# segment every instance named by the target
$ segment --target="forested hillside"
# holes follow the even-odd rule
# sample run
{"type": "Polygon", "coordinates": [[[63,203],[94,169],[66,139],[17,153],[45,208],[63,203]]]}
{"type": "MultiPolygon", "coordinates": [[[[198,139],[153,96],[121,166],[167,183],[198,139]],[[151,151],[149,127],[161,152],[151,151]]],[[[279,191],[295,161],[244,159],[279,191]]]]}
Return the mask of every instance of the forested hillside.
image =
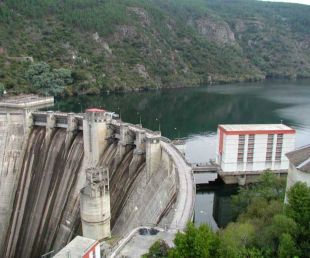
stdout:
{"type": "Polygon", "coordinates": [[[67,93],[97,93],[108,90],[119,90],[190,86],[237,81],[254,80],[276,77],[295,78],[310,77],[310,7],[296,4],[285,4],[245,0],[76,0],[0,0],[0,84],[12,92],[28,92],[37,90],[29,78],[40,78],[41,85],[50,83],[52,75],[52,84],[59,82],[59,75],[71,73],[71,77],[61,81],[65,86],[67,93]],[[42,77],[29,76],[29,69],[34,70],[32,66],[42,62],[46,69],[42,77]]]}

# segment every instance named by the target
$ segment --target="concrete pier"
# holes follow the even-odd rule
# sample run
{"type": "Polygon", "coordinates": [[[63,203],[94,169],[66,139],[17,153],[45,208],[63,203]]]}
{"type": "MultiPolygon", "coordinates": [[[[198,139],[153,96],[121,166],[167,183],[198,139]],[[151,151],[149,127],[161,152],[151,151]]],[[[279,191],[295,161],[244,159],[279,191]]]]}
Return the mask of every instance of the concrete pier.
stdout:
{"type": "Polygon", "coordinates": [[[74,134],[77,132],[78,128],[77,120],[74,113],[68,113],[67,118],[67,135],[65,145],[66,143],[66,148],[68,148],[72,139],[73,139],[74,134]]]}
{"type": "Polygon", "coordinates": [[[133,137],[131,137],[128,126],[126,123],[122,123],[121,125],[120,123],[120,130],[118,143],[117,148],[116,158],[114,163],[114,167],[117,167],[120,163],[126,153],[126,147],[129,145],[133,145],[134,140],[133,137]]]}
{"type": "Polygon", "coordinates": [[[145,131],[141,130],[142,131],[137,131],[135,134],[135,142],[134,140],[135,149],[133,153],[133,158],[129,166],[129,172],[130,176],[132,176],[138,168],[143,159],[143,157],[145,154],[145,139],[146,141],[145,131]]]}
{"type": "Polygon", "coordinates": [[[146,138],[146,169],[147,171],[146,172],[149,178],[156,170],[157,170],[160,164],[161,156],[161,146],[160,142],[161,136],[160,134],[156,135],[148,136],[146,138]]]}
{"type": "Polygon", "coordinates": [[[80,193],[80,211],[82,223],[83,236],[89,238],[97,240],[101,240],[107,238],[111,236],[110,221],[111,217],[110,208],[109,178],[108,169],[100,167],[98,168],[88,168],[86,171],[86,176],[87,186],[82,189],[80,193]]]}
{"type": "Polygon", "coordinates": [[[101,155],[106,147],[107,143],[106,138],[108,138],[108,128],[107,119],[105,116],[105,111],[100,109],[87,109],[86,112],[83,123],[83,127],[84,149],[84,154],[86,158],[88,167],[92,167],[97,165],[101,155]]]}

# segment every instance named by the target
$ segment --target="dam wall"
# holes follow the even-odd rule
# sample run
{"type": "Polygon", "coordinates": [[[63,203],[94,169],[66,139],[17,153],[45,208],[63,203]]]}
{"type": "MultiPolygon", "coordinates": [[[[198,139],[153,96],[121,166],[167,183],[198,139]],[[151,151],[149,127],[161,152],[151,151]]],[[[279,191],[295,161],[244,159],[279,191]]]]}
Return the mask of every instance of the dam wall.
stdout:
{"type": "Polygon", "coordinates": [[[1,136],[1,140],[8,139],[17,144],[5,147],[2,156],[11,162],[9,166],[4,162],[0,163],[1,167],[1,178],[11,183],[0,187],[2,209],[0,214],[1,224],[0,238],[4,240],[0,250],[0,257],[7,257],[39,257],[43,254],[52,251],[56,252],[64,246],[77,234],[82,234],[81,225],[79,195],[86,182],[86,169],[90,167],[105,167],[109,172],[109,185],[111,213],[111,228],[112,236],[121,238],[126,234],[138,226],[145,225],[159,226],[176,230],[182,230],[192,215],[195,191],[191,169],[182,156],[167,139],[161,137],[160,132],[153,132],[139,126],[125,123],[119,120],[115,120],[99,110],[82,114],[43,112],[21,113],[23,119],[7,120],[1,127],[6,137],[1,136]],[[18,157],[9,157],[13,147],[20,153],[18,157]],[[11,126],[17,126],[18,131],[10,131],[11,126]]]}
{"type": "Polygon", "coordinates": [[[5,233],[7,230],[10,222],[10,218],[13,210],[14,196],[14,192],[17,186],[21,160],[23,156],[23,150],[25,146],[25,141],[27,141],[28,128],[27,116],[26,112],[19,110],[21,111],[0,111],[0,250],[1,250],[5,241],[5,233]]]}
{"type": "Polygon", "coordinates": [[[52,250],[67,243],[72,236],[77,233],[79,226],[79,204],[78,195],[81,188],[84,184],[84,176],[82,176],[83,166],[83,137],[80,132],[72,139],[70,144],[66,144],[67,136],[66,129],[56,128],[51,131],[43,127],[35,127],[30,134],[25,152],[19,177],[18,184],[15,194],[14,204],[6,239],[6,248],[4,257],[18,257],[21,253],[25,257],[38,257],[48,250],[52,250]]]}

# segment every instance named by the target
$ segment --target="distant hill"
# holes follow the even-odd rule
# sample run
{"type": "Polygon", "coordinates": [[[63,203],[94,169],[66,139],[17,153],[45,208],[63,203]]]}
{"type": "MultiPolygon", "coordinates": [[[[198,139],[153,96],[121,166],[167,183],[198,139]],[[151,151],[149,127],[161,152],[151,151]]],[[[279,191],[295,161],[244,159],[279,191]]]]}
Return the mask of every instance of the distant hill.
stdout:
{"type": "Polygon", "coordinates": [[[310,77],[310,6],[245,0],[61,0],[0,0],[0,81],[9,91],[26,92],[33,90],[25,78],[25,73],[31,63],[43,61],[55,68],[70,68],[75,82],[66,88],[69,93],[97,93],[101,91],[114,90],[191,86],[214,83],[257,80],[276,77],[285,78],[297,78],[310,77]]]}

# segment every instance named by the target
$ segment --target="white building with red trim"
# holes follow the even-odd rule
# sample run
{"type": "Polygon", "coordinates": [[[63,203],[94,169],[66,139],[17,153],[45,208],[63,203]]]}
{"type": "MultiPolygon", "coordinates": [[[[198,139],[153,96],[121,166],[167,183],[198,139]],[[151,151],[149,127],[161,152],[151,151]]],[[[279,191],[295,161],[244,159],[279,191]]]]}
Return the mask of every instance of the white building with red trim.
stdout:
{"type": "Polygon", "coordinates": [[[101,257],[100,250],[100,243],[96,240],[95,240],[80,236],[76,236],[73,240],[62,249],[54,256],[52,257],[59,258],[68,258],[68,257],[72,258],[76,257],[77,258],[99,258],[101,257]]]}
{"type": "Polygon", "coordinates": [[[218,142],[216,160],[220,167],[222,172],[247,172],[262,171],[267,169],[274,170],[287,170],[289,166],[289,162],[285,154],[295,149],[295,130],[283,124],[249,124],[245,125],[239,124],[233,125],[218,125],[218,142]]]}

